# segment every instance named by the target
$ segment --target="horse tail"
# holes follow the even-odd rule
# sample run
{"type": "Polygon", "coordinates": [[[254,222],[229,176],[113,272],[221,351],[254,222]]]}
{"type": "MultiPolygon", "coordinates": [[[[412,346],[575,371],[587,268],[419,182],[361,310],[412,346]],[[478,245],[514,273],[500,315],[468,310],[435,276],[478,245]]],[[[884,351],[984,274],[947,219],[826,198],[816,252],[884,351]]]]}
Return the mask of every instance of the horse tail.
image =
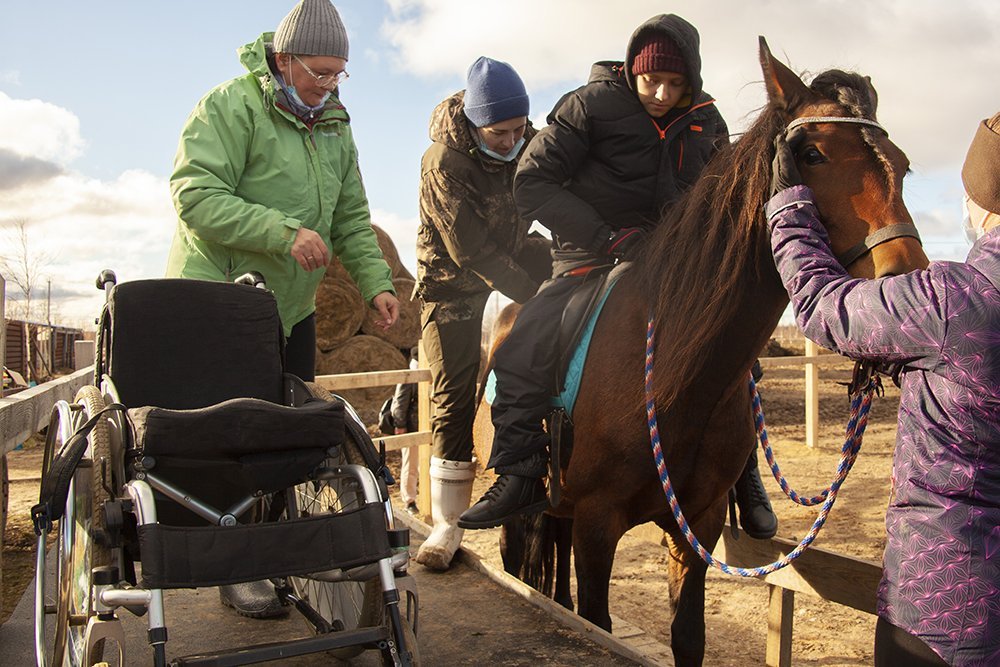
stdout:
{"type": "Polygon", "coordinates": [[[547,596],[552,598],[554,583],[555,552],[554,523],[551,517],[543,513],[520,515],[503,522],[500,539],[500,548],[505,571],[547,596]]]}
{"type": "Polygon", "coordinates": [[[520,515],[502,524],[500,548],[505,570],[538,591],[570,610],[574,608],[570,590],[572,526],[572,519],[559,518],[543,513],[528,515],[520,515]]]}

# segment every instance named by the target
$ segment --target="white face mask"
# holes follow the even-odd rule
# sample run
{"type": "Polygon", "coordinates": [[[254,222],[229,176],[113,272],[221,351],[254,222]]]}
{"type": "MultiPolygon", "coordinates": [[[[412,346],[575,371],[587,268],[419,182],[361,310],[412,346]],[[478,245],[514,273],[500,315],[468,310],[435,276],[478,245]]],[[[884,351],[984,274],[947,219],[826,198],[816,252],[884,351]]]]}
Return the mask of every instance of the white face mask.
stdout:
{"type": "Polygon", "coordinates": [[[509,162],[515,159],[525,142],[524,138],[522,136],[514,145],[512,149],[506,154],[502,155],[488,148],[483,140],[480,137],[479,150],[486,155],[502,162],[509,162]]]}
{"type": "Polygon", "coordinates": [[[986,216],[978,216],[980,220],[973,220],[969,205],[969,198],[967,194],[963,197],[963,230],[968,241],[973,245],[977,240],[982,237],[985,231],[982,225],[986,216]]]}

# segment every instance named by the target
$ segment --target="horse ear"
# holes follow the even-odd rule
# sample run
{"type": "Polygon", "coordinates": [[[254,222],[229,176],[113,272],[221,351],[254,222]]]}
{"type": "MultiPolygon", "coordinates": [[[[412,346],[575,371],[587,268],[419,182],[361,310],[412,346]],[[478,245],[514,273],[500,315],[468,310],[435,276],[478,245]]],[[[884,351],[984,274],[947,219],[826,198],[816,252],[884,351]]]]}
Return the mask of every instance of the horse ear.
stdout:
{"type": "Polygon", "coordinates": [[[760,62],[768,95],[769,106],[788,115],[795,109],[810,99],[813,95],[799,77],[787,67],[774,58],[763,36],[759,36],[759,50],[760,62]]]}

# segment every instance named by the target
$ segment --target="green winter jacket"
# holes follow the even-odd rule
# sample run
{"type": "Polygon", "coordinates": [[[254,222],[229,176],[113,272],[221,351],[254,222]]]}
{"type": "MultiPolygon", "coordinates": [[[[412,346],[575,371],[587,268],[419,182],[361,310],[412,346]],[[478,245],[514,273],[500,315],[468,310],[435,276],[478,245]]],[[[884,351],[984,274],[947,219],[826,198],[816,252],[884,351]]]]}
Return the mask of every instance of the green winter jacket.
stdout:
{"type": "Polygon", "coordinates": [[[390,273],[374,234],[347,112],[334,94],[309,125],[288,111],[267,63],[274,33],[266,33],[237,52],[249,73],[217,86],[200,101],[183,128],[169,187],[179,218],[168,261],[167,276],[229,281],[252,269],[261,273],[276,297],[285,334],[315,310],[315,293],[325,271],[306,272],[289,253],[298,228],[303,226],[321,235],[358,285],[366,302],[381,292],[394,292],[390,273]]]}

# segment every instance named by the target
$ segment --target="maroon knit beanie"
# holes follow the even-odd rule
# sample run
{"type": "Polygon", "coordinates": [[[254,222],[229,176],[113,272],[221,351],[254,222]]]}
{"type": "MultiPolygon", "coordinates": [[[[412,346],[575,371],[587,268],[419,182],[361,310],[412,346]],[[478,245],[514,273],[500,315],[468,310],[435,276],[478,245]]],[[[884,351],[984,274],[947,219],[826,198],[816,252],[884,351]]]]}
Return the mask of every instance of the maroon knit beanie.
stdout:
{"type": "Polygon", "coordinates": [[[681,51],[674,41],[660,31],[649,31],[635,43],[635,56],[631,65],[632,74],[636,76],[651,72],[675,72],[687,75],[685,62],[681,51]]]}

